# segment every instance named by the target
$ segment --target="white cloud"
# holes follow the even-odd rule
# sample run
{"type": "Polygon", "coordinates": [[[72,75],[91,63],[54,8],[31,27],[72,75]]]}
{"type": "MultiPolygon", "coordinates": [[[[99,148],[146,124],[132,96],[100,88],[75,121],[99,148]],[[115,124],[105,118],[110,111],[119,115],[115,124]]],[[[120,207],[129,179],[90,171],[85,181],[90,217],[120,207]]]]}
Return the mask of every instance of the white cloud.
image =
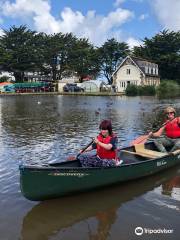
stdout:
{"type": "Polygon", "coordinates": [[[139,16],[139,20],[143,21],[144,20],[148,18],[150,16],[147,14],[142,14],[139,16]]]}
{"type": "Polygon", "coordinates": [[[139,46],[143,43],[141,41],[131,37],[126,40],[128,41],[126,41],[130,48],[133,48],[135,46],[139,46]]]}
{"type": "MultiPolygon", "coordinates": [[[[45,0],[17,0],[13,3],[7,1],[1,6],[3,15],[7,17],[22,19],[24,24],[26,22],[25,19],[32,22],[33,26],[37,31],[41,32],[45,32],[49,34],[54,33],[61,32],[65,33],[70,32],[74,33],[76,36],[89,38],[91,42],[97,45],[101,44],[109,38],[116,36],[121,32],[121,26],[125,23],[130,20],[134,17],[134,13],[126,9],[118,8],[111,12],[105,16],[96,14],[96,11],[88,11],[86,15],[84,15],[79,11],[73,11],[71,8],[67,7],[62,10],[58,18],[55,18],[51,13],[51,6],[49,1],[45,0]]],[[[117,0],[116,3],[121,3],[125,0],[117,0]]]]}
{"type": "Polygon", "coordinates": [[[0,35],[1,37],[4,33],[2,29],[0,29],[0,35]]]}
{"type": "Polygon", "coordinates": [[[43,0],[17,0],[13,3],[12,3],[9,1],[5,1],[2,7],[3,14],[6,16],[17,17],[26,17],[34,15],[32,14],[42,15],[47,13],[50,12],[51,7],[50,6],[48,2],[49,1],[43,0]]]}
{"type": "Polygon", "coordinates": [[[180,30],[180,13],[179,15],[180,9],[180,1],[178,0],[155,0],[151,3],[153,7],[153,8],[158,19],[163,28],[167,28],[171,30],[178,31],[180,30]]]}
{"type": "Polygon", "coordinates": [[[119,7],[122,3],[126,1],[127,0],[116,0],[114,4],[112,4],[116,7],[119,7]]]}

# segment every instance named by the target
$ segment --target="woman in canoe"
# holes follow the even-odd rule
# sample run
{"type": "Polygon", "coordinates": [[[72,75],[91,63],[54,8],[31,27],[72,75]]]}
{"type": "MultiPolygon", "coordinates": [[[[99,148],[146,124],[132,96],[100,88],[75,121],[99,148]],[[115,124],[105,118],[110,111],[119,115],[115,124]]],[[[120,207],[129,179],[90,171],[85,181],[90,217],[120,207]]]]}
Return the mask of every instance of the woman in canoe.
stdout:
{"type": "Polygon", "coordinates": [[[116,166],[120,164],[120,162],[118,158],[117,157],[117,136],[113,133],[112,129],[112,125],[110,120],[104,120],[100,123],[99,130],[100,128],[100,132],[99,134],[94,140],[91,146],[90,146],[84,151],[87,152],[91,151],[95,149],[96,149],[96,153],[92,155],[93,154],[82,153],[84,154],[79,155],[78,159],[80,160],[82,166],[85,167],[93,167],[91,166],[97,167],[101,167],[116,166]]]}
{"type": "Polygon", "coordinates": [[[167,152],[167,151],[166,147],[170,148],[170,152],[180,149],[180,117],[176,117],[176,110],[172,107],[167,107],[164,111],[167,117],[167,122],[166,120],[165,125],[156,132],[154,133],[150,132],[149,136],[152,137],[156,137],[158,138],[154,142],[159,151],[163,152],[167,152]],[[164,132],[165,134],[163,137],[159,138],[158,137],[160,137],[164,132]]]}

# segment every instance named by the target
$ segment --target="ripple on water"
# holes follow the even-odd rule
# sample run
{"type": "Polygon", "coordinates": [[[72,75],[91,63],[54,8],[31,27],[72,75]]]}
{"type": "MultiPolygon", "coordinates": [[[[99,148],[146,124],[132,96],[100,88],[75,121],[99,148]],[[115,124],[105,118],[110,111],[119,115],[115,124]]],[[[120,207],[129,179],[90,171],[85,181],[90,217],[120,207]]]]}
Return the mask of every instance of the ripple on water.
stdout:
{"type": "MultiPolygon", "coordinates": [[[[162,102],[154,98],[149,98],[103,97],[93,97],[43,96],[19,96],[0,98],[0,149],[1,153],[0,158],[0,211],[1,209],[0,219],[3,224],[0,234],[3,232],[5,237],[2,239],[10,239],[8,234],[11,227],[12,237],[16,231],[18,240],[24,214],[35,204],[22,197],[19,187],[19,175],[18,166],[20,162],[29,163],[45,163],[49,161],[60,161],[66,159],[69,154],[77,155],[78,151],[91,141],[91,137],[95,137],[99,131],[99,124],[104,119],[111,119],[113,124],[114,130],[117,134],[119,139],[119,146],[126,146],[137,136],[146,134],[148,129],[152,129],[153,124],[162,121],[161,110],[170,103],[168,99],[162,102]],[[36,103],[41,101],[41,105],[36,103]],[[19,225],[19,230],[15,229],[19,225]]],[[[159,191],[159,195],[154,192],[145,194],[145,198],[135,199],[133,208],[130,209],[130,216],[135,211],[138,203],[140,204],[136,215],[142,217],[141,213],[157,215],[153,211],[153,207],[156,206],[156,213],[160,212],[161,208],[170,210],[174,213],[179,211],[178,207],[179,199],[178,187],[174,188],[174,192],[172,192],[171,197],[163,196],[159,191]]],[[[172,104],[176,106],[178,112],[180,112],[180,107],[179,100],[173,100],[172,104]]],[[[162,222],[166,220],[161,219],[162,222]]]]}

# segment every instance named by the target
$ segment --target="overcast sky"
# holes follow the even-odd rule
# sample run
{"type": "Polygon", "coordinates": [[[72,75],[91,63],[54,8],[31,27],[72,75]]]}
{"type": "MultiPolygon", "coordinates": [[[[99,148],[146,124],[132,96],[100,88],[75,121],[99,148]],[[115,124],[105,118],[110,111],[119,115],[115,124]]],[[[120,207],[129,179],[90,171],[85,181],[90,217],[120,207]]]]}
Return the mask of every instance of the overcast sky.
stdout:
{"type": "Polygon", "coordinates": [[[151,37],[165,28],[176,31],[180,31],[180,0],[8,0],[0,0],[0,34],[2,34],[2,29],[9,29],[11,25],[19,26],[22,24],[33,30],[40,32],[45,32],[49,34],[60,32],[66,33],[71,32],[75,34],[76,36],[89,38],[90,42],[97,46],[99,46],[104,43],[107,39],[114,37],[119,41],[125,41],[131,46],[140,44],[140,41],[146,37],[151,37]]]}

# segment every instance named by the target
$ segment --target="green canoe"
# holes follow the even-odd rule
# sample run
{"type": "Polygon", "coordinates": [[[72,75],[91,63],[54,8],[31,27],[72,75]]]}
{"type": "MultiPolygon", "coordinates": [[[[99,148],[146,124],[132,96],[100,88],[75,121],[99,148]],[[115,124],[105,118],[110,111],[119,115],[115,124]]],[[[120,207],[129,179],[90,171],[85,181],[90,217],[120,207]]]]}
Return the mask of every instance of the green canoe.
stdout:
{"type": "MultiPolygon", "coordinates": [[[[43,201],[35,205],[24,217],[22,225],[21,234],[22,239],[28,240],[43,239],[52,239],[54,235],[66,228],[72,227],[79,222],[87,222],[91,218],[96,218],[99,213],[102,213],[108,216],[108,222],[115,221],[116,217],[112,219],[112,210],[116,214],[121,206],[125,203],[134,199],[142,195],[146,192],[151,191],[155,188],[160,187],[163,183],[163,191],[166,192],[162,194],[169,194],[169,181],[172,182],[172,179],[178,175],[178,168],[175,167],[168,170],[152,176],[146,178],[146,181],[139,180],[126,182],[126,184],[117,184],[113,186],[95,190],[93,191],[86,192],[86,194],[76,194],[69,196],[63,197],[49,201],[43,201]]],[[[105,226],[104,231],[106,231],[109,229],[105,226]]],[[[102,238],[102,231],[101,236],[102,238]]]]}
{"type": "Polygon", "coordinates": [[[20,172],[20,185],[22,194],[28,199],[36,201],[49,199],[52,198],[57,198],[64,195],[91,190],[97,188],[117,183],[135,179],[151,175],[180,163],[180,152],[179,150],[170,155],[157,152],[153,143],[149,143],[142,146],[140,144],[136,147],[133,146],[121,149],[119,155],[123,162],[120,166],[114,167],[106,167],[102,168],[96,167],[91,167],[87,168],[81,167],[78,160],[61,162],[57,163],[52,163],[44,165],[28,165],[22,164],[19,166],[20,172]]]}

